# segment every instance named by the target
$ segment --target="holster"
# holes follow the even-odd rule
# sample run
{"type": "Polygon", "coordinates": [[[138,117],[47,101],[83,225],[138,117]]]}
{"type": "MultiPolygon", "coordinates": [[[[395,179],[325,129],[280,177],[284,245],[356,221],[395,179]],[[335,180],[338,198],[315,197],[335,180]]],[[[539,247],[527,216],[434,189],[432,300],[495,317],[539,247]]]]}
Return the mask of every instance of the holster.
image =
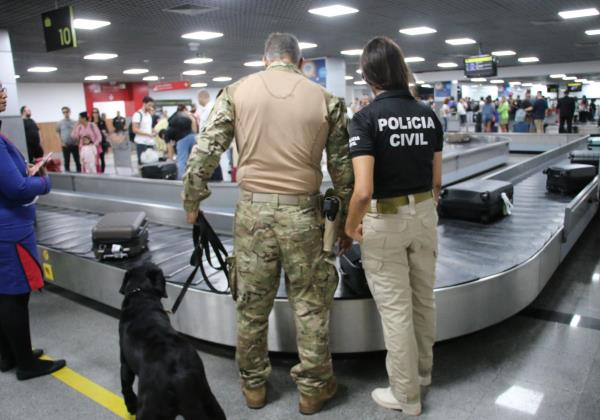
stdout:
{"type": "Polygon", "coordinates": [[[323,251],[327,253],[332,253],[334,246],[339,234],[340,225],[341,219],[340,215],[341,209],[341,202],[340,198],[333,195],[328,191],[325,197],[323,207],[324,224],[323,241],[323,251]]]}
{"type": "Polygon", "coordinates": [[[235,254],[227,257],[226,262],[229,276],[227,278],[230,290],[231,295],[234,301],[237,301],[238,293],[238,283],[236,261],[235,254]]]}

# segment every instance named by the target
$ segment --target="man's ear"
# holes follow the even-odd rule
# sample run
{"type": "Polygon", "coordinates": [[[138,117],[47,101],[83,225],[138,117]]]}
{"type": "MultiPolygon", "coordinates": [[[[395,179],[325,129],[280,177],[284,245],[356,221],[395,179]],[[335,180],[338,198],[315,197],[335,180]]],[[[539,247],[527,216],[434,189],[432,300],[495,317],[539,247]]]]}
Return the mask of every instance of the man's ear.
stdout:
{"type": "Polygon", "coordinates": [[[123,294],[123,295],[125,294],[125,290],[131,276],[132,269],[131,271],[131,269],[127,271],[124,277],[121,288],[120,287],[119,293],[123,294]]]}
{"type": "Polygon", "coordinates": [[[298,63],[298,65],[297,65],[300,70],[302,70],[304,63],[304,59],[305,58],[301,57],[298,63]]]}

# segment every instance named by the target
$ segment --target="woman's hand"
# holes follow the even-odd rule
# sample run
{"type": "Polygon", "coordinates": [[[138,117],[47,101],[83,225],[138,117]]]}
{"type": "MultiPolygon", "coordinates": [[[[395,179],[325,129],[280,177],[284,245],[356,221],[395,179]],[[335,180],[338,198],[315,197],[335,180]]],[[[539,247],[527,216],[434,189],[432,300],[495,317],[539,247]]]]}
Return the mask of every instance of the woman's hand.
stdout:
{"type": "Polygon", "coordinates": [[[363,238],[363,226],[361,222],[358,226],[354,227],[347,225],[345,231],[348,236],[354,240],[361,242],[363,238]]]}
{"type": "Polygon", "coordinates": [[[342,231],[339,235],[338,240],[338,248],[339,246],[338,256],[342,255],[349,251],[351,249],[353,241],[352,238],[347,235],[343,232],[342,231]]]}

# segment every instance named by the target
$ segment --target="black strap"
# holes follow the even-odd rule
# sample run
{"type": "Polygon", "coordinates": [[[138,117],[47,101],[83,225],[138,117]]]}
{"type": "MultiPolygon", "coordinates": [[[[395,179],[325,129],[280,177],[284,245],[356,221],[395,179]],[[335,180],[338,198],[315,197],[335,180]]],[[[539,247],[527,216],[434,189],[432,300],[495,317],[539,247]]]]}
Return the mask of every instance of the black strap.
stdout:
{"type": "Polygon", "coordinates": [[[208,287],[213,293],[225,295],[230,293],[229,288],[223,291],[216,289],[208,277],[202,263],[204,254],[205,255],[209,265],[214,269],[218,271],[223,271],[226,277],[229,277],[226,260],[228,256],[227,250],[202,213],[199,213],[197,220],[193,228],[193,234],[194,250],[190,260],[190,265],[194,266],[193,270],[186,280],[180,293],[175,302],[171,311],[172,315],[176,312],[195,277],[199,269],[204,281],[208,287]],[[218,261],[218,267],[214,266],[211,260],[211,247],[218,261]]]}

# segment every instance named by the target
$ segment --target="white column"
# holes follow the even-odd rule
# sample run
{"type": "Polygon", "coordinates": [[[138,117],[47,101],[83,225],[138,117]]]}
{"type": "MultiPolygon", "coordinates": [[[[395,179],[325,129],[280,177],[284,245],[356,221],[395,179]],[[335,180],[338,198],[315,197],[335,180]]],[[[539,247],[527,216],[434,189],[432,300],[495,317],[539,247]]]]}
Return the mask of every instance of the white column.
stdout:
{"type": "Polygon", "coordinates": [[[346,64],[344,59],[340,58],[328,58],[326,60],[326,89],[334,95],[341,98],[346,98],[346,83],[345,79],[346,71],[346,64]]]}

